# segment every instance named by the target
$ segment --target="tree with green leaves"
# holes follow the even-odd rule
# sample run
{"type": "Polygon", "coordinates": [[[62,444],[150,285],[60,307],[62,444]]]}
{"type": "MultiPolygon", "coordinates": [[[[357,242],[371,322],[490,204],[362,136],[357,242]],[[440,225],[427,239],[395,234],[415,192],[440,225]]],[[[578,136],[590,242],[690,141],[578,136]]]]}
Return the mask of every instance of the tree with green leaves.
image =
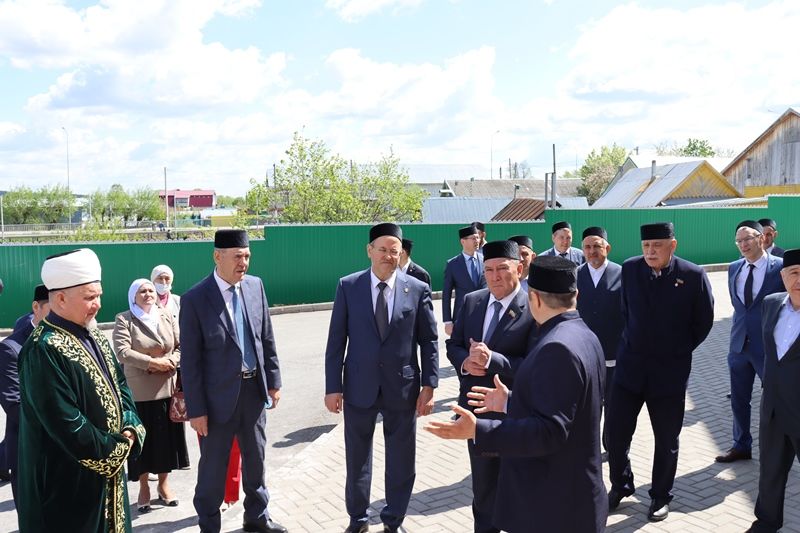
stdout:
{"type": "Polygon", "coordinates": [[[686,145],[680,150],[680,155],[688,157],[699,157],[704,158],[709,157],[713,157],[717,154],[714,148],[713,148],[708,140],[702,139],[689,138],[686,145]]]}
{"type": "Polygon", "coordinates": [[[624,147],[614,144],[610,146],[602,146],[599,152],[593,149],[586,158],[583,165],[577,170],[577,175],[582,181],[577,190],[579,195],[587,197],[587,201],[591,205],[600,197],[627,157],[627,151],[624,147]]]}
{"type": "Polygon", "coordinates": [[[6,224],[30,224],[40,222],[41,211],[38,204],[37,193],[28,187],[23,186],[14,188],[5,193],[3,197],[4,216],[6,224]]]}
{"type": "Polygon", "coordinates": [[[74,197],[70,191],[64,186],[60,185],[56,185],[51,187],[45,186],[37,193],[39,209],[41,214],[40,218],[43,222],[52,224],[63,222],[70,222],[72,215],[75,210],[75,204],[74,197]]]}
{"type": "Polygon", "coordinates": [[[408,174],[401,167],[398,159],[391,152],[376,163],[361,165],[349,163],[337,154],[332,154],[323,141],[308,139],[296,132],[284,159],[276,166],[272,187],[267,183],[251,181],[252,186],[244,199],[249,214],[279,213],[282,222],[305,223],[372,222],[383,220],[392,221],[412,221],[421,219],[421,208],[425,193],[420,187],[408,187],[408,174]]]}

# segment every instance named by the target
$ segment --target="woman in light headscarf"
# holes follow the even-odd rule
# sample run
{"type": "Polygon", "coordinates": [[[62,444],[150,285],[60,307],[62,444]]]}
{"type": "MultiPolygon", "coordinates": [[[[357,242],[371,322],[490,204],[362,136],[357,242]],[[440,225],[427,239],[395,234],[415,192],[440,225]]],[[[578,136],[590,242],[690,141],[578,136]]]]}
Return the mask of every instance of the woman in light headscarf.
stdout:
{"type": "Polygon", "coordinates": [[[176,371],[180,361],[178,323],[169,312],[156,305],[157,296],[154,284],[145,279],[137,279],[132,283],[128,292],[129,310],[118,314],[116,318],[113,337],[116,352],[135,400],[138,413],[148,437],[138,458],[128,460],[128,480],[138,480],[140,484],[137,506],[140,513],[150,512],[151,495],[148,480],[149,473],[158,474],[157,494],[160,505],[172,507],[179,505],[168,485],[168,475],[171,470],[188,466],[188,456],[183,423],[174,423],[169,418],[169,403],[176,386],[176,371]]]}
{"type": "Polygon", "coordinates": [[[180,297],[172,293],[172,286],[174,279],[174,274],[171,268],[166,265],[159,265],[153,268],[150,278],[158,295],[157,304],[171,313],[174,319],[177,324],[180,310],[180,297]]]}

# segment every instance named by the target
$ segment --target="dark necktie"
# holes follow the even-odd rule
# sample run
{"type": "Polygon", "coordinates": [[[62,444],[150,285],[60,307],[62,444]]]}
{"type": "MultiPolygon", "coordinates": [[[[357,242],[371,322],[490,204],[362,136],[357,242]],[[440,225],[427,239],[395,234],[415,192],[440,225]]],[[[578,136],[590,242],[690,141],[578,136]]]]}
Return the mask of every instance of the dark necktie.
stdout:
{"type": "Polygon", "coordinates": [[[565,258],[567,257],[567,252],[563,252],[565,253],[559,253],[560,257],[565,258]]]}
{"type": "Polygon", "coordinates": [[[494,312],[491,318],[485,335],[483,341],[485,343],[489,342],[499,322],[500,316],[502,309],[502,303],[498,301],[494,301],[492,305],[494,312]]]}
{"type": "Polygon", "coordinates": [[[748,262],[749,271],[745,282],[744,289],[744,300],[745,306],[749,308],[753,302],[753,287],[754,277],[753,273],[755,265],[748,262]]]}
{"type": "Polygon", "coordinates": [[[389,325],[388,308],[387,302],[384,295],[384,291],[388,285],[384,282],[380,282],[378,285],[379,292],[376,300],[375,315],[375,319],[379,334],[382,340],[385,339],[386,334],[389,325]]]}
{"type": "Polygon", "coordinates": [[[477,262],[474,256],[470,258],[470,270],[471,276],[473,283],[477,286],[479,283],[479,275],[477,267],[477,262]]]}
{"type": "Polygon", "coordinates": [[[242,353],[244,367],[248,370],[252,370],[256,368],[256,360],[251,343],[247,342],[244,326],[244,315],[239,300],[238,292],[236,286],[231,286],[229,290],[232,292],[232,307],[237,336],[242,353]]]}

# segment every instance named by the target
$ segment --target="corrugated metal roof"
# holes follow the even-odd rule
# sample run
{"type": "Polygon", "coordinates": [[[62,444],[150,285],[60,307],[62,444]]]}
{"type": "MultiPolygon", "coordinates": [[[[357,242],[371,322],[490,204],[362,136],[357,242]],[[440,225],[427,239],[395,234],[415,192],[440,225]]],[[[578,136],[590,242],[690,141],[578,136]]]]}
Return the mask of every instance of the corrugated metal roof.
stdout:
{"type": "Polygon", "coordinates": [[[709,197],[697,198],[697,201],[713,198],[734,197],[738,195],[730,184],[708,163],[704,160],[697,160],[688,162],[664,165],[655,167],[655,179],[652,179],[652,168],[635,168],[630,170],[608,188],[604,193],[592,206],[598,208],[629,207],[655,207],[667,200],[673,192],[696,173],[701,171],[704,167],[710,171],[716,183],[710,184],[708,188],[715,190],[716,194],[709,197]],[[725,193],[719,193],[720,189],[725,193]]]}
{"type": "Polygon", "coordinates": [[[423,202],[422,213],[422,223],[461,223],[468,224],[474,221],[485,221],[489,220],[512,200],[512,197],[502,198],[464,198],[430,197],[423,202]]]}
{"type": "Polygon", "coordinates": [[[576,196],[564,197],[559,195],[557,199],[557,203],[563,208],[568,209],[578,209],[589,208],[589,206],[587,198],[582,196],[576,196]]]}
{"type": "Polygon", "coordinates": [[[543,215],[545,210],[545,201],[532,198],[516,198],[509,203],[496,214],[491,220],[494,221],[517,221],[536,220],[543,219],[543,215]]]}
{"type": "Polygon", "coordinates": [[[701,158],[695,157],[658,155],[654,152],[641,152],[638,154],[632,154],[627,157],[637,168],[650,168],[654,159],[657,166],[664,165],[692,162],[704,160],[708,162],[714,169],[721,173],[723,169],[729,165],[733,159],[732,157],[719,157],[701,158]]]}
{"type": "MultiPolygon", "coordinates": [[[[515,186],[520,186],[516,191],[516,198],[544,198],[544,180],[532,179],[519,179],[513,180],[509,179],[477,180],[446,180],[456,197],[482,197],[487,198],[498,197],[513,198],[515,194],[515,186]]],[[[556,183],[558,197],[577,196],[577,188],[581,183],[581,179],[558,179],[556,183]]]]}

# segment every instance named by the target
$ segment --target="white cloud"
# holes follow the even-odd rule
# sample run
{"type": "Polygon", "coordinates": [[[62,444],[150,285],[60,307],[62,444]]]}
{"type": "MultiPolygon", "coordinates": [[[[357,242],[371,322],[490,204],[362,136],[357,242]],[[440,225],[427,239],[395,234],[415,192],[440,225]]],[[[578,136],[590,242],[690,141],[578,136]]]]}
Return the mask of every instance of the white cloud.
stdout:
{"type": "Polygon", "coordinates": [[[370,15],[381,11],[388,8],[392,8],[394,12],[398,11],[405,8],[415,7],[421,4],[425,0],[326,0],[326,7],[337,12],[342,19],[348,22],[356,22],[370,15]]]}

